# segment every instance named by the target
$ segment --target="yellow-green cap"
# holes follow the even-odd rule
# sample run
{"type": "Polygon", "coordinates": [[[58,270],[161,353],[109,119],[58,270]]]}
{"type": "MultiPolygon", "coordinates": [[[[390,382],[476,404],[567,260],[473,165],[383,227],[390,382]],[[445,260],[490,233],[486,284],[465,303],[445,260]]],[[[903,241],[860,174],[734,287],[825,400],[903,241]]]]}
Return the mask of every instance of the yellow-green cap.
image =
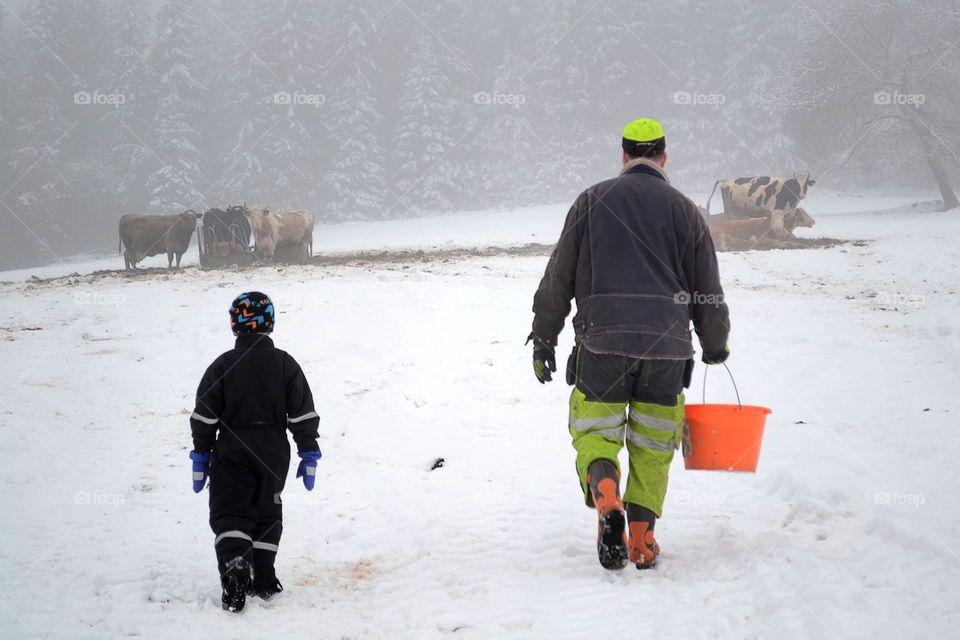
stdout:
{"type": "Polygon", "coordinates": [[[651,142],[656,141],[664,137],[663,129],[661,125],[658,121],[647,118],[640,118],[629,123],[624,127],[623,134],[623,138],[633,141],[640,142],[651,142]]]}

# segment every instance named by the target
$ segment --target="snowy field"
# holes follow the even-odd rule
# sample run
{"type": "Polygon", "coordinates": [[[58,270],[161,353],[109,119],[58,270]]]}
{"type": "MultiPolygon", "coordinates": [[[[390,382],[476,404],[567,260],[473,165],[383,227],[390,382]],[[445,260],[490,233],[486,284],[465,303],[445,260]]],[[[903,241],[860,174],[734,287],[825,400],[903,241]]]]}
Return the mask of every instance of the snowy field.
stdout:
{"type": "MultiPolygon", "coordinates": [[[[36,283],[26,278],[123,266],[118,257],[0,275],[0,417],[0,503],[5,514],[0,549],[0,637],[5,638],[477,638],[955,638],[960,627],[960,476],[957,464],[960,410],[951,403],[960,388],[960,213],[937,213],[909,198],[811,197],[805,205],[819,223],[797,234],[868,241],[822,249],[720,254],[733,326],[730,365],[745,403],[772,407],[757,474],[686,471],[677,455],[658,537],[663,553],[655,571],[605,572],[595,560],[595,515],[581,504],[566,424],[567,387],[559,380],[541,387],[532,376],[529,347],[530,304],[547,256],[471,258],[362,266],[261,268],[237,274],[194,270],[129,277],[117,274],[36,283]],[[310,380],[322,421],[317,489],[310,493],[289,473],[278,575],[288,590],[267,604],[253,598],[241,616],[222,612],[205,496],[191,492],[188,417],[198,379],[211,360],[232,345],[225,312],[232,297],[248,288],[266,291],[279,309],[275,342],[298,358],[310,380]]],[[[514,212],[319,228],[315,252],[407,246],[481,246],[554,241],[566,206],[514,212]]],[[[710,370],[707,401],[735,400],[722,369],[710,370]]],[[[688,400],[699,403],[704,366],[699,364],[688,400]]],[[[573,338],[567,327],[557,357],[563,363],[573,338]]]]}
{"type": "MultiPolygon", "coordinates": [[[[402,249],[431,250],[495,246],[516,246],[530,243],[551,244],[555,242],[570,203],[505,210],[490,210],[375,222],[353,222],[316,226],[314,234],[314,254],[333,254],[375,249],[383,250],[402,249]]],[[[817,189],[804,202],[804,207],[816,218],[866,211],[875,211],[907,206],[920,200],[930,199],[931,194],[894,194],[865,196],[861,194],[829,192],[817,189]]],[[[31,277],[48,278],[93,271],[122,269],[124,264],[121,253],[111,253],[67,258],[46,266],[0,271],[0,281],[22,281],[31,277]]],[[[181,261],[182,267],[199,265],[195,234],[190,248],[181,261]]],[[[164,254],[146,258],[140,263],[139,267],[167,267],[167,258],[164,254]]],[[[723,209],[718,192],[711,201],[711,212],[718,213],[723,209]]],[[[687,194],[698,204],[705,204],[709,192],[687,194]]],[[[821,227],[816,227],[813,233],[798,230],[798,235],[819,236],[821,227]]]]}

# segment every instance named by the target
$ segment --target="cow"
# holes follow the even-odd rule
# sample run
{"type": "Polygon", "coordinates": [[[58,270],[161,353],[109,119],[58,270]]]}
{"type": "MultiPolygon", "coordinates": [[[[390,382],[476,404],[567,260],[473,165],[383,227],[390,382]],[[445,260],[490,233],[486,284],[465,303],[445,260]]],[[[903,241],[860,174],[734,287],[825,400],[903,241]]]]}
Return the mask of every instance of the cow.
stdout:
{"type": "MultiPolygon", "coordinates": [[[[732,250],[743,250],[753,248],[768,238],[780,238],[773,227],[773,219],[769,217],[727,220],[713,224],[710,228],[711,236],[717,249],[721,251],[732,250]]],[[[785,234],[790,238],[794,238],[792,231],[798,227],[812,227],[815,223],[812,217],[802,208],[797,208],[792,212],[785,214],[783,220],[785,234]]]]}
{"type": "Polygon", "coordinates": [[[261,259],[267,262],[273,261],[276,250],[291,246],[296,260],[305,261],[312,255],[312,243],[314,224],[314,215],[306,209],[282,212],[273,212],[260,208],[245,208],[245,213],[250,221],[255,243],[255,251],[261,259]]]}
{"type": "Polygon", "coordinates": [[[771,229],[776,236],[783,237],[789,235],[785,228],[784,217],[794,213],[800,200],[805,198],[808,188],[815,184],[815,180],[808,175],[794,176],[793,178],[773,177],[766,176],[716,180],[705,207],[701,209],[701,213],[706,213],[706,218],[710,224],[709,208],[712,197],[719,184],[724,207],[724,215],[726,219],[734,219],[767,217],[771,219],[771,229]]]}
{"type": "Polygon", "coordinates": [[[145,257],[166,253],[168,258],[168,268],[172,268],[175,255],[176,265],[179,269],[182,256],[189,246],[191,238],[202,215],[190,209],[179,214],[167,215],[146,215],[128,214],[121,217],[119,223],[119,241],[118,251],[122,251],[126,269],[137,269],[136,265],[145,257]]]}

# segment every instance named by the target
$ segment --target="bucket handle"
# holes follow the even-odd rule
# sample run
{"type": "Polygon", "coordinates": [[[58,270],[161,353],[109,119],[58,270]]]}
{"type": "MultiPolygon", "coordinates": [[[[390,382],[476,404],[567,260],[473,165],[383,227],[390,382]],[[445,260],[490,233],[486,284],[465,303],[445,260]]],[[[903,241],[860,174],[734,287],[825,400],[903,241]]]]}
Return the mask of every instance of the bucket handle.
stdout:
{"type": "MultiPolygon", "coordinates": [[[[722,363],[728,374],[734,387],[735,392],[737,397],[738,405],[739,409],[742,410],[742,405],[738,390],[735,381],[729,368],[725,362],[722,363]]],[[[707,371],[710,369],[708,364],[704,370],[703,383],[703,394],[702,398],[703,404],[706,404],[705,396],[706,382],[707,371]]]]}

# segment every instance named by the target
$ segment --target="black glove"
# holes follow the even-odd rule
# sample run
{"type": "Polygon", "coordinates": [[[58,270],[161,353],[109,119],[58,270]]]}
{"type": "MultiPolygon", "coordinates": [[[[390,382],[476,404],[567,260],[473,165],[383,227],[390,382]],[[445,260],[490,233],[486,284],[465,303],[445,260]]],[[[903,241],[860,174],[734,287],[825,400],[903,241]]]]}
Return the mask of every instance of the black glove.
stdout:
{"type": "Polygon", "coordinates": [[[556,372],[555,352],[554,347],[549,345],[536,335],[532,333],[528,336],[527,343],[533,340],[533,368],[536,377],[541,384],[552,380],[551,372],[556,372]]]}
{"type": "Polygon", "coordinates": [[[709,353],[705,352],[702,355],[702,361],[709,365],[724,363],[730,353],[730,349],[726,345],[722,351],[709,353]]]}

